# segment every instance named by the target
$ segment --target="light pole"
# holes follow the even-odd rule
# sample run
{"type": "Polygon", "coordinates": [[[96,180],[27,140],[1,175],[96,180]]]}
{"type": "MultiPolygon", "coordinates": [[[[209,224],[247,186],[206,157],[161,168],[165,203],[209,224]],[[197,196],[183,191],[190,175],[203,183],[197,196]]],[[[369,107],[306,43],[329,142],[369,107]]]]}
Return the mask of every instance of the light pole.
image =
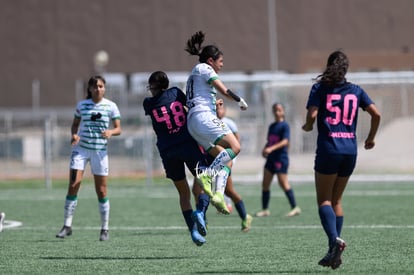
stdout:
{"type": "Polygon", "coordinates": [[[104,50],[100,50],[95,53],[93,61],[94,63],[94,67],[95,73],[100,74],[102,74],[104,71],[105,73],[105,68],[107,65],[109,61],[109,54],[104,50]]]}

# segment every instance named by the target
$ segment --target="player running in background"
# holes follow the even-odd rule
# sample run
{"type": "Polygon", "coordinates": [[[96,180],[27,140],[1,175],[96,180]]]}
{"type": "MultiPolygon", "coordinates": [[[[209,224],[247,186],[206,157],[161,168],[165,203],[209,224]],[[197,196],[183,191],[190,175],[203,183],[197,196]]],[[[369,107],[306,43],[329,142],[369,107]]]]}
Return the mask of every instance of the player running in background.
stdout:
{"type": "Polygon", "coordinates": [[[217,91],[224,95],[224,96],[237,102],[242,110],[246,110],[248,106],[244,99],[235,94],[222,83],[217,74],[223,66],[223,54],[215,45],[209,45],[202,47],[206,35],[200,31],[192,36],[187,42],[186,51],[191,55],[195,55],[199,57],[199,63],[193,69],[187,81],[186,91],[187,101],[187,105],[189,109],[188,118],[188,129],[190,133],[194,138],[209,154],[215,158],[208,168],[198,175],[202,183],[204,191],[211,197],[211,202],[218,210],[224,214],[229,214],[224,198],[224,193],[228,176],[231,170],[231,160],[235,158],[240,151],[240,144],[237,139],[231,131],[216,115],[216,97],[217,91]],[[211,187],[212,180],[216,175],[216,192],[213,194],[211,187]]]}
{"type": "Polygon", "coordinates": [[[270,187],[275,173],[277,176],[278,182],[285,194],[289,202],[291,209],[285,216],[291,217],[301,214],[301,209],[297,206],[295,198],[294,192],[288,181],[288,177],[289,157],[288,153],[290,134],[290,129],[288,124],[285,120],[285,111],[283,105],[279,103],[273,103],[272,110],[275,121],[269,126],[267,136],[267,142],[262,152],[263,157],[267,159],[264,167],[262,185],[262,210],[256,213],[257,218],[258,217],[270,216],[269,205],[271,191],[270,187]]]}
{"type": "Polygon", "coordinates": [[[344,217],[342,205],[342,195],[356,164],[357,154],[357,143],[356,132],[359,106],[371,116],[370,130],[365,141],[365,149],[372,149],[375,145],[375,138],[380,122],[380,114],[373,102],[362,88],[347,81],[345,77],[349,64],[347,56],[342,51],[335,51],[329,55],[324,72],[316,78],[316,83],[312,86],[306,107],[307,111],[306,121],[302,128],[305,132],[312,131],[315,120],[317,121],[318,136],[315,161],[314,165],[317,201],[320,220],[328,239],[329,248],[327,253],[317,264],[335,269],[341,265],[342,261],[341,256],[346,245],[344,240],[340,238],[344,217]]]}
{"type": "Polygon", "coordinates": [[[169,84],[168,76],[163,71],[156,71],[149,76],[148,84],[148,88],[153,96],[145,98],[143,104],[145,114],[151,117],[153,129],[157,137],[157,146],[166,173],[166,177],[172,180],[179,194],[179,201],[183,216],[191,235],[193,241],[196,245],[200,246],[205,243],[206,229],[204,217],[208,207],[210,199],[208,195],[204,194],[199,184],[193,184],[193,193],[197,202],[197,211],[193,212],[191,202],[191,193],[185,172],[185,165],[196,178],[196,167],[198,162],[205,159],[204,155],[201,151],[197,143],[188,132],[187,127],[187,112],[185,108],[186,100],[185,94],[177,87],[168,88],[169,84]]]}
{"type": "Polygon", "coordinates": [[[84,172],[87,163],[90,162],[91,170],[94,176],[95,188],[99,203],[99,209],[101,220],[101,224],[100,241],[105,241],[109,239],[109,220],[110,204],[107,195],[107,179],[109,170],[107,148],[108,139],[121,134],[121,118],[119,110],[115,103],[105,98],[105,79],[99,75],[89,78],[87,90],[87,98],[81,101],[77,104],[71,128],[71,139],[72,151],[71,156],[69,185],[64,207],[64,225],[56,237],[63,238],[72,234],[72,222],[77,202],[77,195],[80,187],[84,172]],[[110,126],[111,121],[114,126],[111,130],[110,126]]]}
{"type": "MultiPolygon", "coordinates": [[[[241,226],[241,230],[244,232],[248,232],[250,229],[252,221],[252,216],[247,213],[245,207],[244,203],[241,196],[237,192],[234,187],[231,174],[228,176],[225,191],[225,199],[227,207],[231,213],[232,206],[231,202],[233,202],[238,213],[238,214],[242,221],[241,226]]],[[[217,99],[216,104],[216,109],[217,117],[223,121],[230,129],[240,143],[240,136],[238,132],[237,124],[231,119],[225,116],[226,112],[226,108],[225,108],[223,99],[217,99]]],[[[234,163],[236,159],[233,159],[233,165],[234,163]]]]}

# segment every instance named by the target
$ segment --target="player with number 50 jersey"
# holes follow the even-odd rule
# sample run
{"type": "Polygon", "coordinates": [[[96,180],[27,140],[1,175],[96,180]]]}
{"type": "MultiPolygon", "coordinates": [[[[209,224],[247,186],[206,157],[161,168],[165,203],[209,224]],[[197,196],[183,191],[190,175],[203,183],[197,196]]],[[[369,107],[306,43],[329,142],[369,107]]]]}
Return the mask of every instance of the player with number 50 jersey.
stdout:
{"type": "Polygon", "coordinates": [[[311,131],[316,119],[318,132],[316,155],[314,165],[316,191],[319,217],[323,228],[328,238],[328,252],[317,264],[335,269],[342,264],[341,256],[346,246],[345,242],[341,237],[344,215],[342,205],[342,196],[349,179],[352,174],[356,164],[357,154],[357,141],[356,132],[359,107],[367,112],[371,117],[370,129],[365,140],[365,149],[372,149],[375,145],[375,138],[380,122],[380,114],[373,102],[362,88],[347,81],[345,77],[349,64],[348,57],[341,51],[335,51],[329,55],[325,71],[316,78],[317,83],[312,86],[306,107],[307,109],[306,121],[302,128],[306,132],[311,131]]]}

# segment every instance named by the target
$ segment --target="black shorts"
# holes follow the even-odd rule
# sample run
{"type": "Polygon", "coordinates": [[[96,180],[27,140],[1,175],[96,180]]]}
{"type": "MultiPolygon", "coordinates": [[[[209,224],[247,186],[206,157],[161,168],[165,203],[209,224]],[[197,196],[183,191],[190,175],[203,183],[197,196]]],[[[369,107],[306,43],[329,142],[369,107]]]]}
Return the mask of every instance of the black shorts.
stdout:
{"type": "Polygon", "coordinates": [[[181,180],[186,178],[185,169],[185,165],[189,170],[193,176],[196,176],[196,167],[198,162],[200,162],[199,166],[205,166],[206,164],[205,158],[198,145],[195,141],[193,142],[188,141],[188,142],[176,145],[172,148],[160,152],[161,159],[166,173],[166,177],[174,181],[181,180]]]}
{"type": "Polygon", "coordinates": [[[288,172],[289,162],[289,158],[287,157],[282,157],[276,158],[268,157],[267,159],[264,167],[268,170],[273,174],[279,174],[277,173],[287,174],[288,172]]]}
{"type": "Polygon", "coordinates": [[[314,170],[322,174],[337,174],[341,177],[346,177],[352,174],[356,164],[357,155],[335,154],[316,154],[315,161],[314,170]]]}

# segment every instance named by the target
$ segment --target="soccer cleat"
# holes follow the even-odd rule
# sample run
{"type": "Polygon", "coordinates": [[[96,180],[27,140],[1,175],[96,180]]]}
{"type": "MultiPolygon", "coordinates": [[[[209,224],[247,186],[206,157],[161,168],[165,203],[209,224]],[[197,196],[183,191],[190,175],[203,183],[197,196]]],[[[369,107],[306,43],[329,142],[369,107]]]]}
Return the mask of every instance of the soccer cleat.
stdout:
{"type": "Polygon", "coordinates": [[[318,263],[320,265],[326,267],[330,267],[334,269],[338,268],[342,263],[341,255],[343,251],[346,246],[345,242],[341,239],[337,238],[334,246],[330,248],[329,249],[327,253],[318,263]]]}
{"type": "Polygon", "coordinates": [[[221,214],[229,215],[230,213],[230,211],[228,209],[224,199],[224,195],[220,193],[216,192],[213,197],[212,196],[211,202],[221,214]]]}
{"type": "Polygon", "coordinates": [[[191,231],[191,237],[193,242],[198,246],[199,246],[203,245],[206,241],[204,237],[202,236],[201,235],[198,230],[196,225],[194,225],[194,227],[191,231]]]}
{"type": "Polygon", "coordinates": [[[6,213],[2,212],[0,214],[0,232],[2,232],[3,228],[3,226],[5,218],[5,214],[6,213]]]}
{"type": "Polygon", "coordinates": [[[329,250],[325,256],[317,263],[320,265],[326,267],[330,267],[331,251],[331,249],[329,249],[329,250]]]}
{"type": "Polygon", "coordinates": [[[206,224],[203,212],[197,210],[192,213],[191,217],[197,227],[197,229],[201,236],[206,236],[207,232],[206,224]]]}
{"type": "Polygon", "coordinates": [[[256,213],[255,216],[258,217],[263,217],[270,216],[270,211],[267,209],[263,209],[263,210],[256,213]]]}
{"type": "Polygon", "coordinates": [[[109,231],[107,230],[102,229],[100,232],[100,236],[99,240],[101,241],[105,241],[109,240],[109,231]]]}
{"type": "Polygon", "coordinates": [[[250,230],[252,221],[253,219],[251,215],[247,214],[245,219],[242,221],[241,226],[241,230],[244,232],[248,232],[250,230]]]}
{"type": "Polygon", "coordinates": [[[338,237],[336,238],[336,242],[333,248],[332,249],[330,263],[331,268],[334,269],[338,268],[342,263],[342,261],[341,256],[346,246],[346,245],[345,241],[338,237]]]}
{"type": "Polygon", "coordinates": [[[204,172],[198,173],[197,172],[197,176],[198,182],[206,194],[211,198],[213,197],[213,194],[211,186],[212,182],[212,176],[210,176],[207,171],[207,170],[202,171],[204,172]]]}
{"type": "Polygon", "coordinates": [[[59,233],[55,236],[58,238],[66,238],[64,237],[68,236],[72,235],[72,231],[71,227],[65,226],[63,226],[59,233]]]}
{"type": "Polygon", "coordinates": [[[289,211],[286,215],[287,217],[291,217],[299,215],[301,213],[301,209],[297,206],[293,208],[292,207],[291,211],[289,211]]]}

